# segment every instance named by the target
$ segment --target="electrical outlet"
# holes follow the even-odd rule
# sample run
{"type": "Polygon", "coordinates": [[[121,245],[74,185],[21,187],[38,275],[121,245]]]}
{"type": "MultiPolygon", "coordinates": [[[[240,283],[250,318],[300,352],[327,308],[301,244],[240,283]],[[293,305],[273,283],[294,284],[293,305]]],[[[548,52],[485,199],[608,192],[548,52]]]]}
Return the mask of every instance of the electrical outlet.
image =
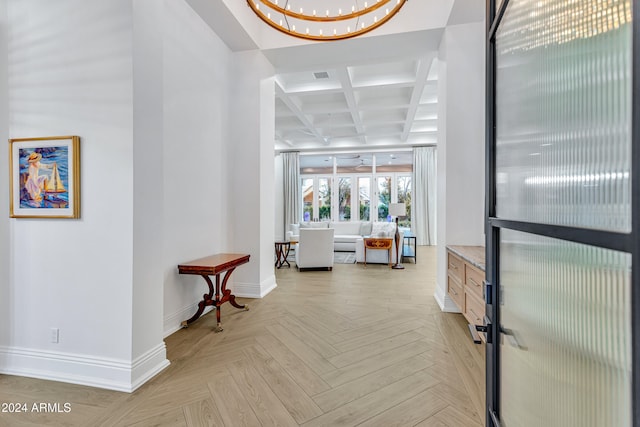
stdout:
{"type": "Polygon", "coordinates": [[[51,328],[50,333],[50,337],[51,343],[59,343],[59,329],[57,328],[51,328]]]}

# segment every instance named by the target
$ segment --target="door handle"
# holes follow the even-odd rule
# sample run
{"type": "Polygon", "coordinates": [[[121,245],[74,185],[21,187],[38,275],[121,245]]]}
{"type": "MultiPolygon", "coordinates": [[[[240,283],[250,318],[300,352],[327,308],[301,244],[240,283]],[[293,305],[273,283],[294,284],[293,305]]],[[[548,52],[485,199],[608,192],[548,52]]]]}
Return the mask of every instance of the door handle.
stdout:
{"type": "Polygon", "coordinates": [[[482,343],[481,338],[476,327],[480,326],[482,325],[478,325],[468,324],[469,331],[474,344],[480,344],[482,343]]]}
{"type": "Polygon", "coordinates": [[[481,344],[482,342],[481,338],[479,333],[485,333],[486,343],[492,343],[492,335],[491,328],[492,324],[490,322],[488,317],[484,316],[484,325],[476,325],[468,324],[469,331],[473,340],[474,344],[481,344]]]}

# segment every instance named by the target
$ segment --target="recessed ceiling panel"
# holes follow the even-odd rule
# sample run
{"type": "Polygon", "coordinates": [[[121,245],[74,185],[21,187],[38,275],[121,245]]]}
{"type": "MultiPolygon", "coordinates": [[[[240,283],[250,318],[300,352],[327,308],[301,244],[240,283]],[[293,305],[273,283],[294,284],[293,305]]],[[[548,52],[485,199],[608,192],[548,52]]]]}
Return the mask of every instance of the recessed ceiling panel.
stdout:
{"type": "Polygon", "coordinates": [[[426,120],[414,121],[411,128],[411,132],[433,132],[437,131],[437,119],[433,120],[426,120]]]}
{"type": "Polygon", "coordinates": [[[343,92],[336,92],[334,93],[321,93],[307,94],[303,96],[299,96],[300,104],[299,104],[304,112],[311,114],[326,111],[326,112],[343,111],[348,111],[348,106],[343,92]]]}
{"type": "Polygon", "coordinates": [[[282,116],[280,117],[276,116],[275,123],[276,129],[284,130],[285,129],[291,129],[300,128],[304,126],[297,117],[282,116]]]}
{"type": "Polygon", "coordinates": [[[320,113],[314,114],[309,116],[312,123],[317,127],[324,127],[349,126],[353,126],[353,119],[352,115],[348,112],[331,112],[327,113],[320,113]]]}
{"type": "Polygon", "coordinates": [[[436,103],[432,104],[418,105],[414,119],[417,120],[424,120],[437,119],[438,115],[438,107],[436,103]]]}
{"type": "Polygon", "coordinates": [[[407,109],[405,108],[397,108],[399,109],[380,110],[366,111],[361,113],[362,121],[365,126],[373,126],[377,124],[386,123],[404,123],[406,119],[407,109]]]}
{"type": "Polygon", "coordinates": [[[354,88],[385,85],[394,85],[404,83],[408,83],[412,84],[415,82],[417,65],[415,60],[410,60],[406,61],[401,61],[390,63],[349,67],[349,73],[352,80],[352,84],[354,88]]]}
{"type": "Polygon", "coordinates": [[[357,102],[361,109],[372,105],[370,104],[379,105],[397,106],[400,105],[408,105],[410,101],[412,92],[412,88],[408,88],[404,87],[400,88],[396,87],[372,87],[367,88],[360,88],[354,90],[357,102]]]}
{"type": "Polygon", "coordinates": [[[369,134],[369,133],[386,136],[389,135],[397,135],[401,134],[403,130],[403,126],[399,124],[377,124],[375,125],[371,125],[365,126],[365,134],[369,134]]]}
{"type": "Polygon", "coordinates": [[[359,135],[355,127],[351,126],[349,127],[338,127],[322,129],[322,134],[332,140],[349,138],[358,137],[359,135]]]}
{"type": "Polygon", "coordinates": [[[429,82],[424,88],[420,100],[420,104],[429,104],[437,102],[437,82],[429,82]]]}

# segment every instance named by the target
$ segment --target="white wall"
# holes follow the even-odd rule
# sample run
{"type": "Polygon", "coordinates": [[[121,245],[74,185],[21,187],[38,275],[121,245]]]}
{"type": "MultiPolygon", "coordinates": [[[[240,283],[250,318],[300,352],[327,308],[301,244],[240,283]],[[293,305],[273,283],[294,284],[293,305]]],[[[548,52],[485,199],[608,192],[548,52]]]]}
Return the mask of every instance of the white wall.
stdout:
{"type": "Polygon", "coordinates": [[[108,387],[119,388],[129,383],[132,354],[132,309],[131,305],[132,261],[133,164],[132,103],[132,9],[130,0],[99,2],[72,0],[49,2],[26,0],[8,4],[10,137],[27,137],[61,135],[79,135],[81,139],[81,220],[42,219],[11,219],[9,243],[11,248],[10,304],[12,308],[8,339],[0,350],[0,368],[3,372],[82,382],[108,387]],[[60,343],[49,342],[51,327],[60,329],[60,343]]]}
{"type": "MultiPolygon", "coordinates": [[[[9,332],[12,327],[12,312],[10,302],[10,255],[9,226],[10,222],[8,218],[9,206],[9,195],[8,186],[5,179],[0,179],[0,216],[0,347],[9,345],[9,332]]],[[[7,5],[6,0],[0,0],[0,95],[8,93],[7,80],[7,5]]],[[[0,96],[0,144],[6,143],[8,137],[8,129],[9,109],[7,96],[0,96]]],[[[0,177],[9,177],[8,164],[8,150],[0,150],[0,177]]]]}
{"type": "Polygon", "coordinates": [[[229,184],[226,171],[226,146],[228,142],[228,88],[230,81],[230,51],[202,20],[184,2],[164,1],[167,8],[163,25],[164,41],[164,112],[163,123],[164,153],[163,157],[164,221],[162,228],[163,241],[164,321],[164,334],[168,335],[178,329],[181,322],[194,314],[206,288],[204,280],[200,276],[178,275],[176,266],[180,263],[219,252],[228,252],[232,249],[227,236],[228,218],[226,214],[229,184]]]}
{"type": "MultiPolygon", "coordinates": [[[[81,136],[82,183],[82,210],[80,220],[14,219],[1,221],[0,272],[0,372],[61,380],[130,392],[168,364],[162,336],[175,330],[181,321],[191,316],[206,286],[200,277],[178,276],[176,266],[181,262],[224,250],[251,253],[251,263],[236,270],[236,295],[261,297],[276,286],[273,269],[274,179],[274,97],[273,68],[258,51],[233,55],[212,30],[182,1],[169,0],[57,1],[12,1],[7,7],[9,42],[0,28],[0,138],[55,135],[81,136]],[[60,343],[50,343],[50,328],[60,328],[60,343]]],[[[8,210],[7,186],[0,189],[0,209],[8,210]]],[[[6,151],[0,150],[1,170],[8,176],[6,151]]],[[[0,0],[0,24],[4,22],[5,0],[0,0]]]]}
{"type": "Polygon", "coordinates": [[[484,245],[484,196],[485,96],[485,66],[484,23],[476,23],[446,27],[439,53],[439,86],[438,187],[438,213],[437,217],[438,261],[436,299],[444,311],[457,311],[457,307],[446,294],[446,245],[484,245]]]}
{"type": "Polygon", "coordinates": [[[233,232],[233,246],[237,252],[251,254],[250,263],[236,270],[232,288],[237,296],[262,297],[276,286],[273,265],[274,199],[274,138],[275,106],[273,68],[260,51],[234,53],[232,73],[233,79],[231,106],[229,151],[230,156],[229,185],[230,190],[229,211],[233,232]]]}
{"type": "Polygon", "coordinates": [[[162,35],[164,11],[164,2],[155,0],[134,0],[133,5],[133,162],[133,256],[132,310],[132,359],[133,363],[132,382],[135,388],[168,365],[163,337],[163,276],[158,262],[162,259],[163,234],[158,232],[163,226],[163,126],[163,40],[162,35]]]}
{"type": "Polygon", "coordinates": [[[284,239],[286,236],[286,231],[284,221],[284,168],[282,154],[277,154],[274,159],[274,204],[275,202],[274,210],[275,214],[274,221],[275,225],[274,234],[274,239],[284,239]]]}

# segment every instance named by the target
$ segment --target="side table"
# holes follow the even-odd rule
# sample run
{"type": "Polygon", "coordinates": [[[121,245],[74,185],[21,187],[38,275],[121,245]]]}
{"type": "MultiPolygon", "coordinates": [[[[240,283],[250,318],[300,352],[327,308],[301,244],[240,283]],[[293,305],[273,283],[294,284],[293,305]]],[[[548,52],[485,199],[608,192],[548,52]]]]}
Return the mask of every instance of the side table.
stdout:
{"type": "Polygon", "coordinates": [[[369,237],[364,239],[364,264],[366,268],[367,249],[380,249],[388,251],[388,257],[389,267],[393,266],[392,265],[392,252],[393,238],[369,237]]]}
{"type": "Polygon", "coordinates": [[[275,267],[279,269],[285,265],[289,267],[291,266],[287,259],[292,245],[297,244],[297,241],[275,241],[275,257],[276,255],[275,267]]]}
{"type": "Polygon", "coordinates": [[[402,251],[402,255],[403,259],[406,258],[413,258],[414,264],[418,262],[416,256],[417,249],[416,245],[417,240],[415,235],[404,235],[403,238],[404,242],[402,251]],[[413,240],[413,245],[412,243],[413,240]]]}
{"type": "Polygon", "coordinates": [[[216,311],[217,325],[214,332],[221,332],[223,329],[221,325],[221,305],[227,301],[234,307],[240,309],[249,310],[248,305],[241,305],[236,302],[235,297],[226,286],[228,280],[236,267],[249,262],[250,255],[246,254],[242,254],[220,253],[178,265],[178,270],[179,274],[185,274],[200,275],[207,283],[209,292],[203,295],[203,300],[198,303],[198,310],[191,318],[182,322],[181,326],[186,328],[200,317],[206,306],[216,306],[216,311]],[[211,280],[209,276],[215,276],[215,288],[211,280]],[[221,284],[220,276],[224,272],[224,277],[221,284]]]}

